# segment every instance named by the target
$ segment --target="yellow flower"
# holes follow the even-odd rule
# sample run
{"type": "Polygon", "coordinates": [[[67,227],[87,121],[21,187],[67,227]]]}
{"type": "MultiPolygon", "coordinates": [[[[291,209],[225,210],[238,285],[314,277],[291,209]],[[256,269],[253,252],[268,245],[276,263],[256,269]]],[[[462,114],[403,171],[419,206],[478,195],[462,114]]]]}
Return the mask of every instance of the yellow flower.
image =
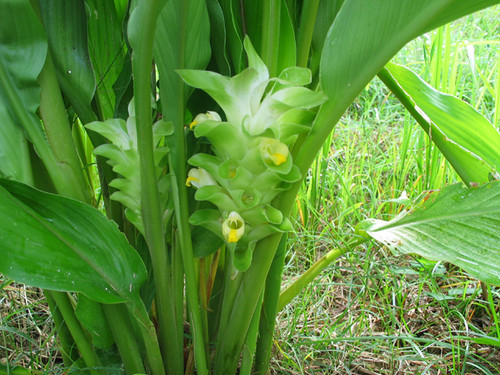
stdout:
{"type": "Polygon", "coordinates": [[[222,227],[222,231],[225,238],[228,243],[234,243],[238,242],[241,237],[243,236],[244,232],[245,225],[244,221],[240,215],[237,212],[233,211],[228,215],[228,218],[223,222],[222,227]]]}
{"type": "Polygon", "coordinates": [[[274,165],[278,166],[286,162],[288,158],[289,151],[287,146],[283,143],[276,139],[270,138],[262,138],[260,144],[260,148],[261,154],[263,158],[266,163],[272,162],[274,165]]]}
{"type": "Polygon", "coordinates": [[[217,185],[216,181],[205,169],[199,168],[193,168],[188,172],[188,176],[186,180],[186,186],[190,187],[191,186],[198,188],[209,185],[217,185]]]}
{"type": "Polygon", "coordinates": [[[203,122],[209,120],[218,121],[222,121],[220,116],[218,113],[211,111],[206,112],[208,113],[202,113],[198,114],[190,124],[188,128],[193,129],[198,123],[203,122]]]}

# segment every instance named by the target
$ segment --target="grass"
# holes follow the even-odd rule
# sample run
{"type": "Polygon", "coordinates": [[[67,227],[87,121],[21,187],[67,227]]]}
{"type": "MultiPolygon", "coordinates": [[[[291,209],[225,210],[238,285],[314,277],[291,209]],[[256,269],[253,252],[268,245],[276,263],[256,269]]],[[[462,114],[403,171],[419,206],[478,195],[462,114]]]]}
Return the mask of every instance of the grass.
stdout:
{"type": "MultiPolygon", "coordinates": [[[[277,374],[500,374],[500,327],[500,289],[481,285],[453,266],[409,256],[395,257],[385,249],[371,244],[355,248],[327,269],[280,313],[277,323],[271,373],[277,374]]],[[[283,286],[288,285],[330,249],[340,246],[351,239],[357,223],[368,217],[389,219],[404,208],[405,197],[412,201],[426,189],[434,189],[458,181],[457,177],[410,117],[379,80],[375,79],[352,106],[323,148],[297,199],[295,230],[290,236],[283,286]]],[[[437,88],[456,95],[469,102],[499,127],[500,25],[500,6],[470,16],[417,39],[402,50],[394,60],[410,67],[437,88]]],[[[55,350],[54,328],[43,296],[39,290],[12,283],[0,276],[0,362],[26,366],[50,374],[61,373],[60,356],[55,350]]]]}
{"type": "Polygon", "coordinates": [[[6,365],[13,364],[40,370],[49,370],[58,366],[61,361],[55,347],[55,333],[53,324],[45,298],[41,290],[14,283],[0,276],[0,364],[6,365]]]}
{"type": "MultiPolygon", "coordinates": [[[[396,257],[383,248],[368,244],[354,249],[325,271],[279,315],[275,339],[275,354],[272,365],[275,374],[500,374],[500,338],[498,324],[500,313],[500,291],[496,288],[487,289],[455,267],[410,256],[396,257]]],[[[300,193],[295,233],[290,236],[290,250],[285,271],[284,286],[289,284],[330,249],[341,246],[353,237],[355,224],[368,217],[390,219],[404,208],[404,198],[414,199],[426,189],[438,189],[459,179],[400,104],[392,98],[381,82],[375,78],[352,106],[325,145],[300,193]]],[[[498,126],[498,95],[494,90],[498,86],[500,46],[499,6],[461,20],[419,38],[404,48],[394,61],[410,67],[438,89],[458,96],[472,105],[498,126]]]]}

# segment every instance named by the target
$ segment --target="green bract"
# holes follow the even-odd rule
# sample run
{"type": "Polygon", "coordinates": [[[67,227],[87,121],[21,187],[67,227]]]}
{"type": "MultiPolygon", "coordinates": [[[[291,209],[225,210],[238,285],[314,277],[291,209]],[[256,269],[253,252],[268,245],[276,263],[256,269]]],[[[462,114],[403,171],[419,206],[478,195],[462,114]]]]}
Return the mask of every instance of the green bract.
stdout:
{"type": "MultiPolygon", "coordinates": [[[[144,231],[141,211],[140,162],[139,153],[137,147],[136,119],[132,112],[127,121],[120,119],[110,119],[103,122],[94,122],[87,124],[86,128],[97,132],[106,137],[112,144],[102,144],[93,151],[95,155],[106,157],[114,172],[121,176],[110,182],[110,186],[118,189],[109,197],[123,204],[126,208],[125,213],[128,220],[144,235],[144,231]]],[[[159,191],[162,196],[162,202],[169,203],[168,192],[170,185],[170,179],[168,175],[163,173],[161,165],[165,163],[165,159],[169,149],[161,144],[162,138],[172,133],[172,125],[164,121],[159,121],[153,125],[153,131],[155,147],[155,162],[157,166],[157,174],[159,191]]],[[[166,205],[164,211],[168,210],[166,205]]]]}
{"type": "Polygon", "coordinates": [[[302,178],[299,169],[294,165],[291,150],[299,134],[309,131],[314,115],[312,110],[327,99],[324,94],[301,87],[311,82],[311,74],[308,69],[296,67],[285,69],[278,78],[270,78],[268,70],[247,38],[244,43],[250,67],[231,79],[209,71],[183,70],[179,73],[186,83],[207,92],[224,109],[225,122],[214,112],[197,115],[190,126],[197,138],[206,137],[212,146],[213,155],[205,154],[196,154],[188,161],[194,168],[190,170],[186,184],[198,189],[195,196],[197,200],[211,202],[219,210],[206,210],[195,212],[191,217],[191,224],[204,226],[225,240],[233,255],[233,263],[237,270],[244,271],[251,265],[253,247],[257,241],[273,233],[290,229],[288,219],[271,204],[279,192],[289,189],[290,185],[302,178]]]}

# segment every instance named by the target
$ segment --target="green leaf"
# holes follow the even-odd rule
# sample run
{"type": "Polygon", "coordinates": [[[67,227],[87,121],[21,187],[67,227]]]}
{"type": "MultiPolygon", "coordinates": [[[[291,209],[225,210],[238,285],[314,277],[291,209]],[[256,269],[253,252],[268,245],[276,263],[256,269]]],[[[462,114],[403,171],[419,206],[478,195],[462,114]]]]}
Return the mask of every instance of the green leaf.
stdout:
{"type": "Polygon", "coordinates": [[[193,247],[193,252],[195,257],[199,258],[208,256],[218,250],[224,243],[222,239],[211,231],[203,227],[199,226],[194,226],[191,232],[193,247]]]}
{"type": "Polygon", "coordinates": [[[500,225],[500,181],[494,181],[477,188],[465,188],[460,184],[452,185],[438,192],[432,192],[422,204],[411,212],[405,212],[388,222],[380,220],[368,220],[361,223],[366,233],[398,253],[414,253],[429,259],[450,262],[461,267],[472,275],[491,284],[500,285],[500,233],[498,229],[500,225]]]}
{"type": "Polygon", "coordinates": [[[0,184],[0,252],[0,272],[17,281],[42,288],[63,291],[81,292],[94,301],[104,303],[114,303],[139,300],[139,288],[146,278],[146,270],[140,257],[128,243],[125,237],[118,229],[115,223],[109,220],[98,210],[83,203],[67,198],[42,192],[20,183],[1,179],[0,184]]]}
{"type": "Polygon", "coordinates": [[[231,68],[228,59],[226,49],[226,44],[227,38],[226,34],[225,17],[221,7],[217,0],[207,0],[207,8],[210,19],[210,39],[212,50],[212,54],[215,59],[218,68],[217,71],[224,75],[229,76],[231,73],[231,68]]]}
{"type": "Polygon", "coordinates": [[[78,319],[92,337],[92,342],[94,346],[103,349],[109,349],[114,342],[114,338],[105,315],[102,305],[87,298],[84,294],[78,295],[78,301],[75,309],[75,313],[78,319]]]}
{"type": "Polygon", "coordinates": [[[499,3],[499,0],[481,0],[472,2],[468,0],[414,0],[410,1],[390,0],[381,0],[374,2],[367,2],[360,0],[348,0],[344,3],[327,35],[321,61],[321,80],[322,88],[333,103],[342,102],[350,103],[361,90],[388,61],[393,55],[409,41],[427,31],[440,25],[485,7],[499,3]]]}
{"type": "Polygon", "coordinates": [[[28,0],[24,1],[2,1],[2,19],[0,26],[0,115],[2,121],[0,128],[0,175],[28,183],[32,183],[31,166],[27,142],[19,120],[13,107],[12,98],[9,94],[12,90],[23,106],[20,110],[29,112],[32,117],[38,108],[40,97],[40,88],[36,81],[45,61],[47,52],[47,40],[43,29],[28,0]]]}
{"type": "Polygon", "coordinates": [[[191,90],[179,91],[180,87],[184,86],[175,69],[204,69],[210,58],[210,30],[208,13],[205,2],[200,0],[192,1],[187,5],[186,1],[174,0],[169,0],[158,16],[153,51],[160,75],[162,104],[164,118],[172,120],[172,112],[178,111],[177,101],[173,99],[181,95],[186,100],[191,90]],[[184,24],[187,21],[189,25],[184,24]]]}
{"type": "Polygon", "coordinates": [[[126,45],[123,37],[122,28],[122,21],[118,16],[115,7],[115,3],[111,1],[85,0],[88,10],[88,19],[89,51],[97,82],[97,94],[99,109],[102,119],[107,119],[113,117],[115,102],[115,94],[113,90],[113,86],[120,74],[124,64],[126,55],[126,45]]]}
{"type": "Polygon", "coordinates": [[[295,33],[293,23],[286,3],[283,3],[281,7],[280,14],[280,27],[278,52],[277,71],[278,73],[285,69],[296,65],[296,46],[295,33]]]}
{"type": "Polygon", "coordinates": [[[430,86],[408,68],[389,63],[379,75],[417,120],[462,178],[466,182],[487,182],[489,172],[493,169],[500,172],[500,135],[493,125],[470,105],[453,96],[441,93],[430,86]]]}
{"type": "MultiPolygon", "coordinates": [[[[22,128],[17,125],[15,118],[10,112],[8,105],[5,99],[1,97],[2,90],[0,90],[0,116],[2,123],[0,127],[0,176],[30,184],[33,184],[33,177],[31,173],[31,165],[29,155],[28,143],[22,128]]],[[[2,55],[1,46],[0,48],[0,55],[2,55]]]]}
{"type": "Polygon", "coordinates": [[[328,1],[320,1],[318,7],[311,44],[311,56],[310,67],[314,76],[317,77],[324,44],[327,33],[343,3],[345,0],[332,0],[328,1]]]}
{"type": "Polygon", "coordinates": [[[84,123],[95,120],[95,116],[90,106],[95,90],[95,79],[88,51],[87,34],[87,21],[84,2],[76,0],[48,0],[39,2],[43,21],[48,36],[49,44],[61,89],[84,123]]]}
{"type": "Polygon", "coordinates": [[[243,29],[243,22],[241,16],[242,12],[240,8],[241,4],[233,0],[219,0],[220,5],[225,16],[227,43],[228,48],[233,70],[232,71],[233,75],[241,72],[244,68],[245,63],[243,56],[243,42],[244,36],[242,31],[243,29]]]}
{"type": "Polygon", "coordinates": [[[320,86],[330,99],[321,107],[310,135],[304,143],[296,160],[302,172],[306,171],[326,138],[347,108],[367,84],[406,43],[430,29],[479,9],[499,3],[500,0],[480,0],[471,5],[469,0],[384,0],[368,2],[360,0],[345,0],[327,34],[320,63],[320,86]]]}

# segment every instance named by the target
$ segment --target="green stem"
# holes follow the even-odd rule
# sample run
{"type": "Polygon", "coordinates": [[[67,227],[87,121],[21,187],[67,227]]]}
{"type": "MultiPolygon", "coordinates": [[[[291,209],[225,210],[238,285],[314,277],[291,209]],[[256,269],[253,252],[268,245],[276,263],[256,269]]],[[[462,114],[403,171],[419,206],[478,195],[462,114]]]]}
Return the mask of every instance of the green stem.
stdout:
{"type": "Polygon", "coordinates": [[[134,81],[134,94],[138,147],[140,158],[141,190],[141,203],[145,234],[151,256],[156,289],[156,305],[158,313],[159,337],[163,353],[166,359],[168,373],[183,373],[183,363],[182,338],[176,337],[176,317],[169,282],[170,268],[168,263],[166,246],[164,241],[162,219],[163,215],[158,188],[156,167],[154,161],[154,149],[152,127],[151,92],[150,72],[151,68],[154,33],[160,3],[156,0],[145,2],[140,2],[133,11],[136,17],[134,26],[137,33],[132,56],[134,81]]]}
{"type": "Polygon", "coordinates": [[[50,52],[48,52],[45,64],[39,76],[38,81],[41,88],[40,105],[39,109],[41,118],[43,122],[46,136],[51,149],[66,179],[66,184],[71,186],[73,193],[73,197],[83,202],[90,203],[90,197],[82,167],[71,133],[71,126],[68,119],[52,59],[50,52]]]}
{"type": "MultiPolygon", "coordinates": [[[[205,331],[200,308],[198,282],[192,245],[189,218],[189,207],[187,189],[185,183],[187,177],[186,164],[186,148],[184,132],[185,90],[185,85],[180,77],[174,77],[175,81],[165,95],[165,91],[161,92],[162,101],[164,105],[164,116],[174,124],[174,131],[172,138],[175,146],[171,148],[170,158],[173,198],[185,277],[188,314],[191,325],[197,373],[201,375],[208,374],[208,366],[204,336],[205,331]]],[[[180,70],[186,66],[184,59],[186,53],[185,49],[187,45],[187,28],[189,27],[188,12],[189,1],[181,1],[178,8],[178,28],[176,32],[180,41],[175,56],[175,67],[180,70]]]]}
{"type": "Polygon", "coordinates": [[[311,43],[312,39],[320,0],[305,0],[302,6],[302,10],[298,35],[297,48],[297,66],[306,67],[308,61],[311,43]]]}
{"type": "Polygon", "coordinates": [[[233,277],[233,271],[232,267],[233,261],[230,251],[226,251],[226,260],[224,276],[224,287],[222,305],[219,318],[218,341],[226,341],[227,339],[224,335],[226,327],[230,319],[235,299],[245,273],[238,272],[238,274],[233,277]]]}
{"type": "Polygon", "coordinates": [[[259,326],[261,318],[261,310],[263,299],[262,294],[252,318],[243,348],[242,358],[241,365],[239,371],[239,375],[252,375],[252,370],[253,362],[256,349],[257,339],[259,332],[259,326]]]}
{"type": "Polygon", "coordinates": [[[93,375],[105,375],[104,371],[98,369],[103,366],[102,365],[89,339],[85,333],[76,316],[71,302],[67,294],[63,292],[59,292],[51,291],[52,292],[47,292],[55,302],[77,346],[87,367],[89,367],[89,372],[93,375]]]}
{"type": "Polygon", "coordinates": [[[253,261],[250,267],[244,274],[233,305],[229,320],[225,324],[224,328],[219,336],[225,338],[219,341],[214,368],[214,374],[235,374],[244,341],[261,294],[277,247],[281,238],[281,234],[274,234],[260,241],[256,246],[253,257],[253,261]]]}
{"type": "Polygon", "coordinates": [[[75,343],[62,316],[62,315],[55,302],[52,298],[49,292],[45,291],[45,295],[51,314],[60,343],[60,350],[62,355],[63,361],[66,367],[70,368],[73,364],[79,357],[77,352],[75,349],[75,343]]]}
{"type": "Polygon", "coordinates": [[[279,49],[280,31],[281,0],[264,0],[262,11],[263,11],[262,18],[262,39],[261,44],[262,48],[261,55],[262,59],[268,68],[271,77],[277,76],[278,72],[279,49]]]}
{"type": "Polygon", "coordinates": [[[129,374],[145,373],[145,369],[141,357],[140,352],[134,332],[131,328],[131,324],[126,307],[122,304],[103,304],[103,308],[121,357],[123,361],[126,373],[129,374]]]}
{"type": "Polygon", "coordinates": [[[304,273],[279,295],[278,311],[284,308],[296,296],[315,278],[329,265],[341,256],[350,250],[351,248],[369,240],[367,239],[357,239],[342,247],[331,250],[323,256],[316,262],[304,273]]]}
{"type": "Polygon", "coordinates": [[[259,327],[259,333],[255,357],[255,367],[254,374],[259,374],[263,375],[267,373],[269,362],[271,355],[271,350],[273,335],[276,319],[276,315],[278,311],[278,302],[279,298],[286,252],[287,235],[282,236],[282,237],[268,275],[264,291],[264,297],[259,327]]]}
{"type": "Polygon", "coordinates": [[[164,375],[165,373],[164,365],[155,326],[154,325],[149,318],[147,311],[142,301],[127,303],[130,314],[136,319],[145,347],[150,370],[152,375],[164,375]]]}
{"type": "MultiPolygon", "coordinates": [[[[188,202],[186,188],[184,181],[186,180],[186,172],[182,157],[179,163],[172,170],[173,186],[172,186],[176,216],[182,251],[182,258],[186,280],[186,292],[188,303],[189,319],[191,323],[194,346],[195,359],[197,371],[199,375],[208,374],[207,357],[206,359],[203,323],[200,310],[198,284],[198,279],[195,270],[194,258],[190,231],[188,202]]],[[[184,145],[184,133],[178,130],[173,134],[178,136],[179,145],[184,145]]],[[[180,155],[184,155],[183,151],[180,155]]]]}

